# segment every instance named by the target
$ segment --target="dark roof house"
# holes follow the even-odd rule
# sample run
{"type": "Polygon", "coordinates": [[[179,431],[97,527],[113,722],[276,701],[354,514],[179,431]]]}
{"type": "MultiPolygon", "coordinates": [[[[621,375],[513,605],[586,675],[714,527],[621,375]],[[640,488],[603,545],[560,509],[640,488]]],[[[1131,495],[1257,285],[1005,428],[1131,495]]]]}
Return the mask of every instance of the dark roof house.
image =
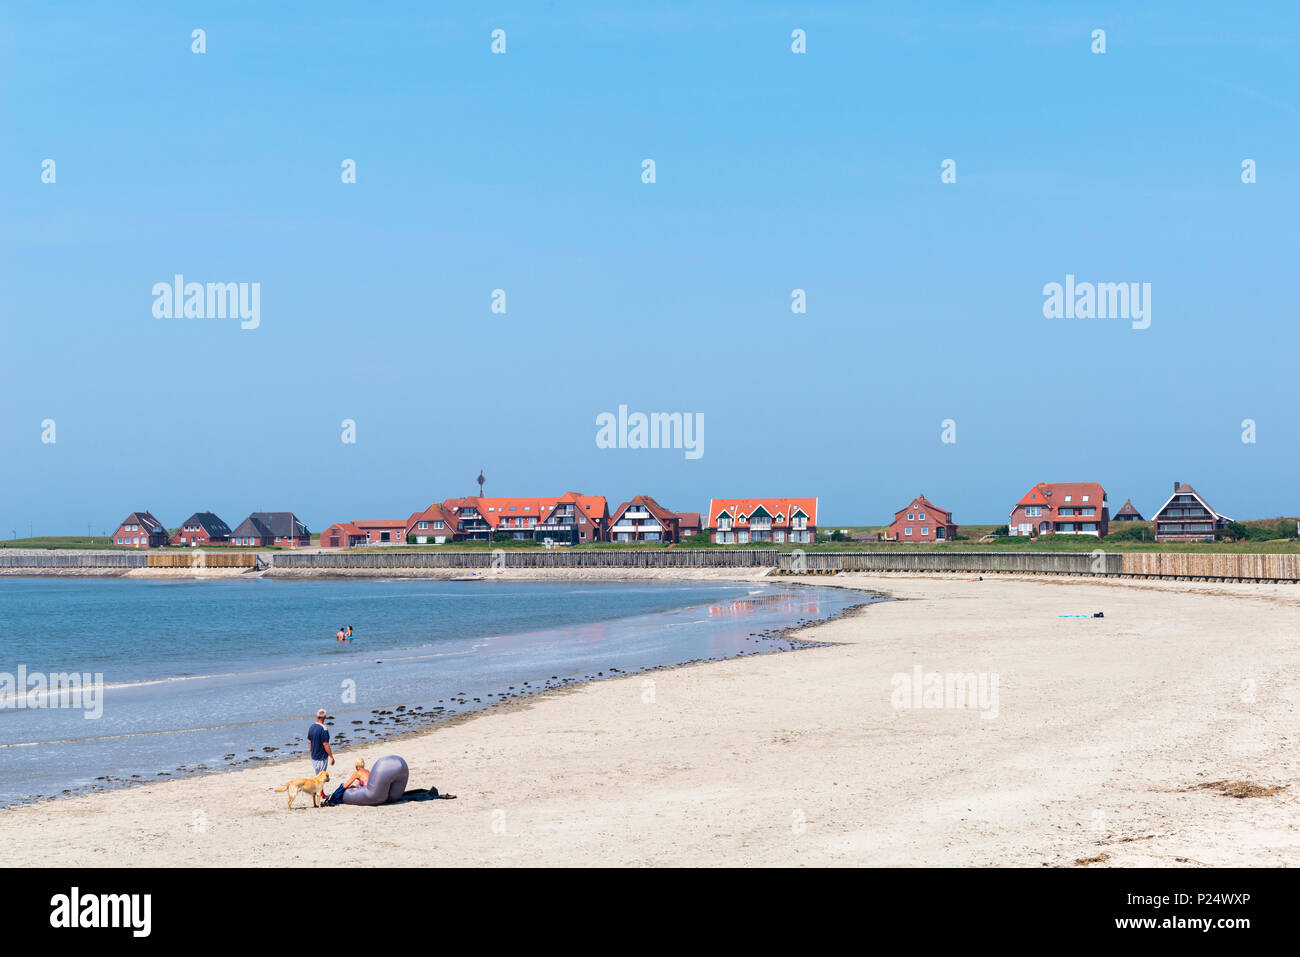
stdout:
{"type": "Polygon", "coordinates": [[[305,524],[298,520],[293,512],[254,512],[232,531],[231,538],[234,544],[270,545],[275,544],[310,544],[310,533],[305,524]]]}
{"type": "Polygon", "coordinates": [[[1156,542],[1214,541],[1216,532],[1227,526],[1233,520],[1217,512],[1189,485],[1174,481],[1173,493],[1156,514],[1154,518],[1156,542]]]}
{"type": "Polygon", "coordinates": [[[1133,504],[1129,498],[1112,518],[1112,521],[1118,522],[1135,521],[1144,521],[1143,517],[1133,504]]]}

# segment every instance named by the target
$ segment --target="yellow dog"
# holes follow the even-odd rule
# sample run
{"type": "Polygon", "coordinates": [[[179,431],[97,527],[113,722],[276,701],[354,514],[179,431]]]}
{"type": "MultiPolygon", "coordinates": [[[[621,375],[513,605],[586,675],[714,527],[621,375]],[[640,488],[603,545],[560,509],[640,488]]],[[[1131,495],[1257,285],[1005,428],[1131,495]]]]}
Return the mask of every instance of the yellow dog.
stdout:
{"type": "Polygon", "coordinates": [[[302,778],[290,780],[283,786],[274,789],[275,793],[288,791],[288,807],[292,809],[296,797],[301,793],[306,793],[311,795],[314,807],[320,807],[319,800],[324,791],[324,783],[330,779],[327,769],[310,778],[302,778]]]}

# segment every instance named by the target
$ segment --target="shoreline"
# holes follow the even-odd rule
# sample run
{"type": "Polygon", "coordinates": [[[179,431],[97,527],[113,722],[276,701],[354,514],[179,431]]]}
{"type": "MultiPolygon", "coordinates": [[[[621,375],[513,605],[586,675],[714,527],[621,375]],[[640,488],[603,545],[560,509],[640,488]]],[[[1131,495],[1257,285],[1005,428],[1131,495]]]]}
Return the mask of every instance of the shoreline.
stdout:
{"type": "MultiPolygon", "coordinates": [[[[1300,596],[1286,586],[963,576],[853,576],[782,581],[885,593],[894,598],[797,628],[799,639],[818,643],[796,654],[752,654],[569,686],[506,701],[402,736],[400,751],[412,769],[409,787],[436,786],[460,795],[456,802],[326,810],[326,818],[300,817],[269,791],[293,763],[260,765],[0,810],[0,837],[18,849],[16,864],[81,866],[125,863],[170,866],[272,865],[333,866],[343,859],[411,867],[440,862],[474,866],[723,865],[1282,866],[1300,864],[1300,838],[1291,824],[1300,795],[1294,754],[1300,681],[1286,666],[1300,636],[1300,596]],[[915,668],[1002,675],[1001,702],[994,721],[968,710],[892,707],[891,681],[915,668]],[[36,826],[47,838],[39,851],[21,838],[36,826]],[[1241,782],[1260,787],[1259,796],[1234,797],[1241,782]],[[1058,615],[1097,611],[1106,617],[1074,621],[1058,615]]],[[[341,764],[386,753],[368,745],[336,751],[341,764]]]]}
{"type": "MultiPolygon", "coordinates": [[[[813,620],[798,619],[786,626],[750,633],[761,647],[722,657],[700,658],[627,670],[607,665],[596,673],[563,679],[530,690],[492,690],[497,700],[449,711],[446,715],[434,714],[423,705],[410,711],[403,703],[401,720],[419,721],[419,727],[385,729],[366,741],[352,741],[350,728],[339,723],[332,713],[330,729],[334,735],[342,734],[345,740],[336,743],[336,750],[378,746],[425,735],[442,728],[453,726],[500,709],[511,710],[553,693],[568,692],[599,682],[639,676],[734,659],[803,650],[825,644],[796,637],[804,629],[854,613],[888,597],[882,593],[861,590],[862,599],[825,617],[813,620]],[[762,644],[785,642],[794,647],[763,648],[762,644]]],[[[301,756],[286,757],[254,755],[241,761],[200,771],[162,770],[157,777],[134,780],[114,777],[112,784],[91,784],[2,805],[0,811],[85,797],[260,768],[283,766],[301,762],[301,756]]],[[[753,584],[755,579],[733,575],[719,577],[715,574],[666,576],[659,570],[629,570],[650,572],[641,576],[594,574],[581,579],[626,583],[662,582],[670,577],[682,581],[730,581],[740,584],[753,584]]],[[[562,581],[573,577],[566,574],[537,576],[519,568],[511,573],[481,581],[562,581]]],[[[375,576],[283,575],[287,579],[317,579],[386,580],[375,576]]],[[[821,582],[774,581],[770,583],[793,589],[820,587],[821,582]]],[[[464,581],[476,579],[418,576],[398,576],[404,580],[464,581]]],[[[368,710],[371,717],[394,713],[381,709],[397,707],[391,704],[380,704],[368,710]]],[[[192,581],[192,576],[174,576],[192,581]]]]}

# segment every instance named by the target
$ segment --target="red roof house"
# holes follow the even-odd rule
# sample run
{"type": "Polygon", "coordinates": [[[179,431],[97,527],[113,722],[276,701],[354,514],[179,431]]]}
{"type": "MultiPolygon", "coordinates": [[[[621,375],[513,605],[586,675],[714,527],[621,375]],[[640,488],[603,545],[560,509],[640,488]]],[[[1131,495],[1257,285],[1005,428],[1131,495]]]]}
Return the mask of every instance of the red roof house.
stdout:
{"type": "Polygon", "coordinates": [[[405,520],[358,520],[350,522],[335,523],[322,532],[320,538],[320,547],[356,547],[362,545],[405,544],[408,524],[405,520]]]}
{"type": "Polygon", "coordinates": [[[555,542],[575,544],[602,540],[608,520],[608,507],[604,496],[590,496],[575,492],[570,492],[558,497],[509,497],[495,498],[472,496],[445,500],[441,507],[453,516],[455,523],[455,540],[489,541],[502,534],[518,540],[551,538],[555,542]]]}
{"type": "Polygon", "coordinates": [[[679,515],[665,508],[650,496],[639,495],[621,504],[613,512],[609,526],[609,541],[614,542],[662,542],[674,544],[680,540],[681,533],[679,515]]]}
{"type": "Polygon", "coordinates": [[[1008,533],[1012,536],[1030,536],[1042,534],[1087,534],[1102,537],[1108,534],[1109,513],[1105,490],[1096,482],[1070,483],[1037,483],[1015,505],[1009,514],[1008,533]]]}
{"type": "Polygon", "coordinates": [[[435,502],[423,511],[412,513],[406,523],[405,537],[408,544],[441,544],[454,539],[456,516],[449,510],[435,502]]]}
{"type": "Polygon", "coordinates": [[[952,520],[952,513],[935,505],[922,494],[917,497],[909,504],[895,513],[893,521],[889,526],[888,537],[898,542],[927,544],[955,539],[959,528],[952,520]]]}
{"type": "Polygon", "coordinates": [[[730,544],[796,542],[810,543],[815,541],[818,499],[814,498],[735,498],[709,500],[708,525],[714,544],[730,544]]]}

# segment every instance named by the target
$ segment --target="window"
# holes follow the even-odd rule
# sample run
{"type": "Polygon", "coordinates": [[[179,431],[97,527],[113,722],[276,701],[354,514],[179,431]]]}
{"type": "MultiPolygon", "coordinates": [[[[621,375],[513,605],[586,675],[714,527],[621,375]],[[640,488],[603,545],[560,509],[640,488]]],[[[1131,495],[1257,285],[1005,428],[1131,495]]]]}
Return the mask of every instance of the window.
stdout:
{"type": "Polygon", "coordinates": [[[1042,515],[1042,506],[1030,506],[1032,507],[1027,507],[1025,512],[1027,517],[1038,517],[1042,515]]]}
{"type": "Polygon", "coordinates": [[[919,521],[923,521],[925,520],[925,516],[924,512],[920,512],[917,516],[917,520],[919,521]]]}
{"type": "Polygon", "coordinates": [[[905,536],[913,536],[913,529],[910,525],[905,528],[905,536]]]}
{"type": "Polygon", "coordinates": [[[928,536],[929,532],[929,528],[924,526],[923,526],[921,530],[921,536],[928,536]]]}
{"type": "Polygon", "coordinates": [[[1063,498],[1065,502],[1069,502],[1073,499],[1071,495],[1067,495],[1063,498]]]}
{"type": "Polygon", "coordinates": [[[1083,502],[1087,502],[1090,500],[1090,496],[1086,494],[1082,496],[1082,500],[1083,502]]]}
{"type": "Polygon", "coordinates": [[[433,523],[433,527],[436,529],[440,529],[444,528],[444,521],[438,520],[433,523]]]}
{"type": "Polygon", "coordinates": [[[428,527],[428,521],[419,521],[417,527],[421,530],[426,530],[428,527]]]}
{"type": "Polygon", "coordinates": [[[908,513],[907,518],[908,521],[911,521],[915,520],[914,515],[914,513],[908,513]]]}

